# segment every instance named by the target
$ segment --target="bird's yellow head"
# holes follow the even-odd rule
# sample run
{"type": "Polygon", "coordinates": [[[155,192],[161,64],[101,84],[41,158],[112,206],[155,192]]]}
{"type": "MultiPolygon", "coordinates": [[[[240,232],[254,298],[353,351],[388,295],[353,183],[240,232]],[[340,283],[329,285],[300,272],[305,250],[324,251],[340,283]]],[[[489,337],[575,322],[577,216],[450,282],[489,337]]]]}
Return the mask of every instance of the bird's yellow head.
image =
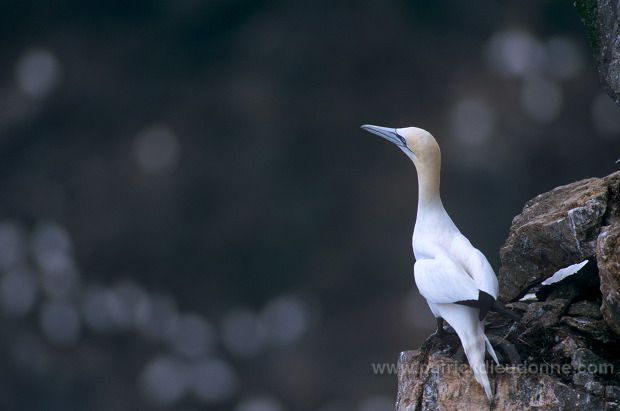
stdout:
{"type": "Polygon", "coordinates": [[[390,128],[371,125],[362,125],[363,129],[384,138],[389,141],[395,144],[417,164],[438,161],[440,156],[440,149],[434,137],[427,131],[417,127],[397,128],[390,128]]]}

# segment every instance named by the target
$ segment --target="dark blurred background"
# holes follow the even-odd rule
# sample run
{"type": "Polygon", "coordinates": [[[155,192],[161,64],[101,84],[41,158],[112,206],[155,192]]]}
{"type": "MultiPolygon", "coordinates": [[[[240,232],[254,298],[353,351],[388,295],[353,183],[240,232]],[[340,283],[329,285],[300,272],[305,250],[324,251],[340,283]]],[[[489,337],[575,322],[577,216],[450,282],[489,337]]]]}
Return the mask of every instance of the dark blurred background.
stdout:
{"type": "Polygon", "coordinates": [[[104,2],[23,0],[0,4],[0,390],[1,410],[136,410],[141,409],[271,411],[289,410],[378,411],[393,409],[397,379],[389,370],[379,373],[376,364],[395,364],[400,351],[417,348],[434,329],[433,317],[414,287],[410,239],[415,217],[417,190],[414,166],[396,147],[358,128],[365,123],[397,127],[417,125],[434,133],[443,149],[443,202],[462,232],[499,268],[498,251],[525,201],[556,186],[615,171],[620,153],[620,111],[601,90],[584,29],[571,2],[556,0],[514,2],[406,0],[285,1],[281,0],[146,0],[104,2]]]}

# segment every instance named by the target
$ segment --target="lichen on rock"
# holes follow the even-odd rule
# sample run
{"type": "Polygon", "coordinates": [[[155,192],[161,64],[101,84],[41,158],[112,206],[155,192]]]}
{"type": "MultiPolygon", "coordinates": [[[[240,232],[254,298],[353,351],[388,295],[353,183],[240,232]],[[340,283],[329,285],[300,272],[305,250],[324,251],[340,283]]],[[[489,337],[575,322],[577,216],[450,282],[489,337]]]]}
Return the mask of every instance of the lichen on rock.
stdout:
{"type": "Polygon", "coordinates": [[[616,0],[576,0],[575,6],[585,26],[587,35],[594,54],[594,59],[597,64],[601,85],[618,106],[620,105],[620,3],[616,0]]]}

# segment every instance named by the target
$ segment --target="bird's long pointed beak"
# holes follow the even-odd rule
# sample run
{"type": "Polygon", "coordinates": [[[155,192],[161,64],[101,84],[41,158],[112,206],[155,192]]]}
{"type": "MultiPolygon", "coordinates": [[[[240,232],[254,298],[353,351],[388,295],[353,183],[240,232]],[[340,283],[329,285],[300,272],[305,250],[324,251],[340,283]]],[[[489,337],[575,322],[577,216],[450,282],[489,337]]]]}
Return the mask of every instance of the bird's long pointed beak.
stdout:
{"type": "Polygon", "coordinates": [[[364,125],[360,127],[369,132],[379,136],[395,144],[401,148],[407,148],[406,140],[401,136],[400,136],[395,128],[391,128],[383,127],[372,125],[364,125]]]}

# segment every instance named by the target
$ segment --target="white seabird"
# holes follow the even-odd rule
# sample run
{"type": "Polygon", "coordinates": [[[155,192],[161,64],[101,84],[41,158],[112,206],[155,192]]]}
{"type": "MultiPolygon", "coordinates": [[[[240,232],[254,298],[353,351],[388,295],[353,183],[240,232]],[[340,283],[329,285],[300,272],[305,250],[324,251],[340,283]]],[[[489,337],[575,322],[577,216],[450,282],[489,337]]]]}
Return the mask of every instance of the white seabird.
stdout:
{"type": "Polygon", "coordinates": [[[485,366],[485,346],[497,364],[498,362],[494,349],[485,334],[482,321],[489,310],[498,311],[517,317],[519,315],[504,308],[496,301],[499,289],[497,278],[489,262],[479,250],[473,247],[468,239],[462,235],[444,208],[439,194],[441,154],[439,146],[433,136],[425,130],[414,127],[395,129],[364,124],[362,128],[395,144],[412,160],[417,170],[419,195],[416,221],[412,239],[412,244],[416,262],[414,266],[414,278],[420,293],[427,301],[432,312],[437,319],[437,333],[442,335],[444,319],[453,327],[460,339],[476,380],[483,388],[489,400],[493,396],[485,366]]]}

